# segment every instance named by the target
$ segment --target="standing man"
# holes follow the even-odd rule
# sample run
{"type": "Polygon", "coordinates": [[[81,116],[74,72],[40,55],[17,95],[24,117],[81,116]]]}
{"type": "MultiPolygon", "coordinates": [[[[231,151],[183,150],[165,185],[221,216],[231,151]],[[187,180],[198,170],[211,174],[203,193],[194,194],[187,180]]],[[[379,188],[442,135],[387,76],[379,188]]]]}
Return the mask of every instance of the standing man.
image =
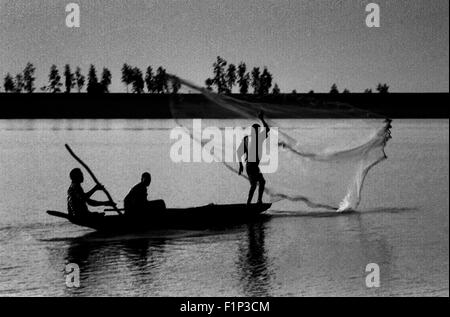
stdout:
{"type": "Polygon", "coordinates": [[[270,128],[264,120],[264,113],[261,111],[258,116],[264,127],[260,132],[260,125],[256,124],[252,125],[250,136],[245,136],[237,151],[239,163],[239,176],[243,171],[242,155],[243,157],[245,154],[246,172],[251,186],[249,192],[247,203],[247,205],[250,205],[257,186],[259,185],[258,199],[257,203],[262,205],[262,198],[266,182],[259,168],[259,165],[262,154],[262,149],[263,143],[267,138],[270,131],[270,128]]]}

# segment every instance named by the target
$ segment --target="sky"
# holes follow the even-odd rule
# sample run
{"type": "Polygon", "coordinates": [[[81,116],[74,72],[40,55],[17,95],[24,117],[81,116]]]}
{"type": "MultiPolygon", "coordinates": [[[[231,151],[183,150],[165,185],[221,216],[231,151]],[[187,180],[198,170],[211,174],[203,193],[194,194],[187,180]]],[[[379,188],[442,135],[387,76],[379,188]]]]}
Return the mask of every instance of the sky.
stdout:
{"type": "Polygon", "coordinates": [[[36,87],[46,85],[50,65],[56,64],[62,73],[63,66],[68,63],[74,68],[80,66],[85,75],[91,62],[99,70],[107,66],[113,73],[112,92],[125,92],[125,87],[120,81],[120,68],[127,63],[145,70],[149,64],[155,68],[161,65],[169,72],[200,85],[204,84],[205,79],[212,76],[212,65],[218,55],[233,63],[246,62],[248,68],[267,66],[282,92],[307,92],[311,90],[327,93],[334,82],[342,90],[346,88],[353,92],[360,92],[367,88],[374,89],[379,82],[387,83],[393,92],[449,92],[449,0],[292,0],[121,0],[0,0],[0,74],[2,78],[9,72],[15,74],[23,70],[28,61],[36,65],[36,87]],[[68,28],[65,23],[67,14],[64,9],[71,1],[80,5],[81,28],[68,28]],[[380,28],[368,28],[365,23],[367,13],[364,8],[372,1],[380,6],[380,28]]]}

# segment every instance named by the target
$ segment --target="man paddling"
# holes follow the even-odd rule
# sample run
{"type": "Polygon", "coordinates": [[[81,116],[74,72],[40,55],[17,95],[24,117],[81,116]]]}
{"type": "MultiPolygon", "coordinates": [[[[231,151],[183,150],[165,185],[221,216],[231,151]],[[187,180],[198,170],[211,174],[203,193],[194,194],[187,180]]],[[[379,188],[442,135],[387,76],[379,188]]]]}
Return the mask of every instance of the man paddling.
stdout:
{"type": "Polygon", "coordinates": [[[147,211],[151,210],[158,210],[165,209],[165,204],[163,200],[150,201],[146,200],[148,195],[147,190],[151,182],[151,177],[150,173],[146,172],[141,175],[141,182],[134,186],[127,195],[124,200],[125,215],[135,217],[143,214],[147,211]]]}
{"type": "Polygon", "coordinates": [[[103,213],[94,213],[89,211],[87,205],[94,206],[110,206],[112,207],[116,205],[111,202],[107,201],[103,202],[90,199],[90,198],[96,191],[103,190],[103,188],[101,185],[97,185],[85,194],[80,184],[84,181],[84,177],[82,171],[78,168],[74,168],[70,173],[71,184],[68,190],[67,195],[68,210],[69,216],[78,219],[83,219],[103,216],[103,213]]]}
{"type": "Polygon", "coordinates": [[[243,168],[242,158],[245,154],[246,168],[247,175],[251,186],[249,192],[247,204],[251,204],[252,199],[257,186],[259,185],[258,200],[257,199],[258,204],[262,204],[262,198],[266,182],[259,168],[259,165],[262,154],[262,148],[264,140],[267,139],[270,129],[270,128],[264,119],[264,113],[261,111],[258,116],[265,128],[260,130],[260,125],[256,124],[252,125],[250,136],[245,136],[237,151],[239,163],[239,175],[241,175],[243,171],[243,168]]]}

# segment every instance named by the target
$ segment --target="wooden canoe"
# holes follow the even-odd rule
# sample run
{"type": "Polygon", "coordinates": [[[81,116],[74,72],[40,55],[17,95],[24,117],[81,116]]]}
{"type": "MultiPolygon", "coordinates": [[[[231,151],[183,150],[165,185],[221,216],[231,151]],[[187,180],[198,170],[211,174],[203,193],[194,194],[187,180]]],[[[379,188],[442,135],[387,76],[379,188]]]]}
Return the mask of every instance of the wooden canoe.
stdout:
{"type": "Polygon", "coordinates": [[[52,211],[46,211],[50,215],[66,219],[75,224],[81,226],[91,228],[98,231],[115,231],[119,232],[128,231],[138,231],[156,229],[192,229],[216,227],[248,222],[255,219],[271,207],[271,204],[253,204],[249,205],[243,204],[218,205],[212,204],[206,206],[181,209],[169,209],[153,211],[147,211],[137,217],[131,217],[124,215],[108,215],[92,217],[83,220],[71,218],[66,212],[52,211]]]}

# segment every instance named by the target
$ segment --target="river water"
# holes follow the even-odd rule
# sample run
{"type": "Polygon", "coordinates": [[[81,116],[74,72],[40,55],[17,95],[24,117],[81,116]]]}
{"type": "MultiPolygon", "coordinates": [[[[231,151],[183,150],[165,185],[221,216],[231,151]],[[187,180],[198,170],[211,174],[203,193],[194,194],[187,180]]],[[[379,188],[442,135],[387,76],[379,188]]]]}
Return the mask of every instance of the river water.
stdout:
{"type": "MultiPolygon", "coordinates": [[[[393,137],[385,150],[389,158],[371,171],[365,182],[362,202],[357,212],[350,214],[322,212],[286,212],[282,202],[274,204],[268,218],[252,223],[225,229],[194,231],[164,230],[116,236],[95,233],[46,214],[46,209],[66,211],[66,192],[69,184],[68,171],[77,165],[64,149],[64,143],[68,143],[88,163],[118,202],[138,180],[142,171],[151,170],[152,182],[149,192],[149,199],[164,199],[169,207],[185,207],[212,203],[245,202],[248,184],[217,164],[202,163],[187,165],[172,163],[167,155],[170,145],[169,132],[174,123],[170,121],[142,120],[0,120],[0,296],[321,296],[449,296],[449,120],[440,120],[396,120],[393,124],[393,137]],[[66,285],[65,266],[74,262],[80,267],[80,286],[74,289],[66,285]],[[380,286],[373,289],[366,286],[366,265],[375,262],[380,267],[380,286]]],[[[327,120],[286,120],[292,126],[321,128],[327,120]]],[[[86,174],[85,190],[94,185],[86,174]]],[[[93,198],[104,199],[99,193],[93,198]]]]}

